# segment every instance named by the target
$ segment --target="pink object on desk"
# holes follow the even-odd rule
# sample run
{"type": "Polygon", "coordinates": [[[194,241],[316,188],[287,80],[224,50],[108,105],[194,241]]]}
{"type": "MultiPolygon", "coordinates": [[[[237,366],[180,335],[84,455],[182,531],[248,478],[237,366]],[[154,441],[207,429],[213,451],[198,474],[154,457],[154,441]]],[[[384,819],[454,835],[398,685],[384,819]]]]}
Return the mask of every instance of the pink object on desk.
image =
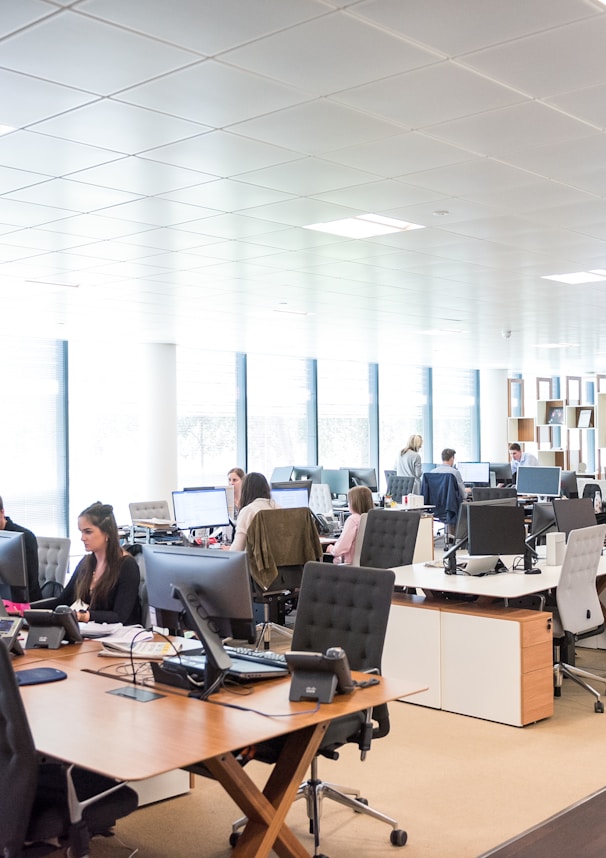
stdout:
{"type": "Polygon", "coordinates": [[[17,614],[22,616],[24,610],[30,610],[30,603],[15,603],[9,600],[3,600],[3,603],[7,611],[12,614],[17,614]]]}

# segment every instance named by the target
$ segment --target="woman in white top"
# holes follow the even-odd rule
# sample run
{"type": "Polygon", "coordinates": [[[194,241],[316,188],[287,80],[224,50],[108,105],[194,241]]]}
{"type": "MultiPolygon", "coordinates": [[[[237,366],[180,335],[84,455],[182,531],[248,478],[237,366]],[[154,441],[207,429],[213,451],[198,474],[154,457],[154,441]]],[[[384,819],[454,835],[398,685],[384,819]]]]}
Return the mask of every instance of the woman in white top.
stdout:
{"type": "Polygon", "coordinates": [[[327,546],[327,553],[332,554],[336,563],[351,564],[353,560],[355,545],[362,514],[372,510],[374,505],[371,491],[367,487],[359,486],[348,490],[348,505],[351,515],[347,518],[342,532],[335,544],[327,546]]]}
{"type": "Polygon", "coordinates": [[[261,473],[251,472],[243,478],[240,498],[240,509],[237,520],[235,536],[229,550],[245,550],[247,533],[250,523],[258,512],[265,509],[279,509],[280,507],[271,497],[271,489],[266,479],[261,473]]]}
{"type": "Polygon", "coordinates": [[[421,457],[419,452],[423,443],[423,437],[417,434],[414,434],[409,437],[408,442],[406,447],[402,449],[396,462],[396,472],[398,476],[406,476],[413,477],[415,481],[413,489],[413,494],[420,494],[421,487],[422,467],[421,457]]]}

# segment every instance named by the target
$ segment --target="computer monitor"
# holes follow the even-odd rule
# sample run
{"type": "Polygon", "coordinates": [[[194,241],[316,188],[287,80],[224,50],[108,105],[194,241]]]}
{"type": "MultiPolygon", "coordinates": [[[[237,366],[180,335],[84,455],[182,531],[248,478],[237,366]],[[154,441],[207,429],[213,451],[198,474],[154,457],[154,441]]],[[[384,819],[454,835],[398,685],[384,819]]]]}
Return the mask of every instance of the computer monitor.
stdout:
{"type": "Polygon", "coordinates": [[[329,469],[323,468],[323,482],[329,486],[331,494],[334,498],[344,494],[346,496],[349,490],[349,474],[346,470],[340,469],[329,469]]]}
{"type": "Polygon", "coordinates": [[[271,481],[271,489],[294,489],[298,488],[300,489],[304,488],[306,490],[308,499],[311,492],[311,488],[312,482],[309,480],[291,480],[287,481],[271,481]]]}
{"type": "Polygon", "coordinates": [[[576,471],[567,471],[563,470],[561,473],[561,494],[568,499],[575,499],[579,497],[576,471]]]}
{"type": "Polygon", "coordinates": [[[503,497],[469,501],[460,505],[455,534],[455,545],[462,548],[468,538],[468,510],[479,505],[497,505],[513,507],[517,505],[517,496],[508,496],[503,497]]]}
{"type": "Polygon", "coordinates": [[[473,555],[527,555],[525,523],[525,516],[523,508],[517,505],[513,506],[501,504],[471,503],[468,510],[468,554],[473,555]]]}
{"type": "Polygon", "coordinates": [[[489,466],[489,462],[458,462],[457,467],[465,485],[489,486],[490,481],[489,466]]]}
{"type": "Polygon", "coordinates": [[[225,526],[230,523],[229,511],[227,499],[227,493],[225,488],[209,488],[198,489],[173,492],[174,517],[178,527],[182,530],[225,526]]]}
{"type": "Polygon", "coordinates": [[[596,517],[593,502],[591,498],[578,498],[574,499],[554,499],[552,503],[557,532],[565,532],[567,541],[570,531],[596,525],[596,517]]]}
{"type": "Polygon", "coordinates": [[[371,492],[377,492],[378,490],[376,471],[374,468],[370,468],[347,468],[341,469],[349,472],[349,489],[358,486],[365,486],[370,489],[371,492]]]}
{"type": "Polygon", "coordinates": [[[279,482],[291,480],[293,470],[293,466],[278,466],[273,469],[270,482],[279,482]]]}
{"type": "Polygon", "coordinates": [[[512,482],[512,471],[510,462],[489,462],[489,474],[494,474],[495,485],[502,484],[507,484],[512,482]]]}
{"type": "Polygon", "coordinates": [[[532,519],[529,536],[527,542],[534,547],[537,544],[545,542],[545,534],[557,530],[553,506],[553,502],[537,502],[533,504],[532,513],[532,519]]]}
{"type": "Polygon", "coordinates": [[[232,637],[255,642],[255,626],[249,565],[246,552],[155,544],[146,544],[142,546],[148,603],[156,611],[156,625],[177,630],[183,630],[181,602],[173,594],[173,587],[179,585],[194,587],[206,609],[206,616],[214,622],[221,638],[232,637]]]}
{"type": "Polygon", "coordinates": [[[271,493],[272,499],[282,508],[286,508],[309,507],[309,497],[306,487],[294,487],[294,488],[286,487],[278,487],[272,488],[271,493]]]}
{"type": "Polygon", "coordinates": [[[29,603],[29,596],[24,533],[2,530],[0,534],[0,598],[19,604],[29,603]]]}
{"type": "Polygon", "coordinates": [[[291,479],[297,481],[304,480],[308,480],[314,483],[322,483],[323,466],[307,465],[305,466],[294,466],[292,472],[291,479]]]}
{"type": "Polygon", "coordinates": [[[518,495],[527,495],[543,497],[559,497],[561,492],[561,467],[527,466],[520,466],[517,470],[516,486],[518,495]]]}

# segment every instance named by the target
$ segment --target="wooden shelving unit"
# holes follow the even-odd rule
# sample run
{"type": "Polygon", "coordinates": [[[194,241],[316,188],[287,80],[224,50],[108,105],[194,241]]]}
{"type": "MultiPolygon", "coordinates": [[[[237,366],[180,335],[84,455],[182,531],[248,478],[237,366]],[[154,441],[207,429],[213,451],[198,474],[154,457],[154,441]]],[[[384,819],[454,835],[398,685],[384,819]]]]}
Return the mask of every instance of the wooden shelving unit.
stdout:
{"type": "Polygon", "coordinates": [[[508,417],[508,424],[507,439],[509,443],[517,442],[521,444],[527,442],[531,443],[535,441],[535,422],[534,418],[526,417],[508,417]]]}

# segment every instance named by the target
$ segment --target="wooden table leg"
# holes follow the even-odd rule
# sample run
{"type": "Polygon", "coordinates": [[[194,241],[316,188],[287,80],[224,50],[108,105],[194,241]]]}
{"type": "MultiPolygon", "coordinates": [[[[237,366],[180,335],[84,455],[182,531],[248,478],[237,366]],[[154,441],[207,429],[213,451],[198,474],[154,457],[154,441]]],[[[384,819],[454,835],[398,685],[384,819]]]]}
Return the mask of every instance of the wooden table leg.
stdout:
{"type": "Polygon", "coordinates": [[[231,754],[222,755],[205,761],[205,765],[231,796],[249,820],[233,851],[234,858],[266,858],[273,848],[280,858],[309,858],[310,854],[285,823],[285,819],[303,779],[328,727],[328,722],[303,728],[287,735],[283,748],[262,793],[231,754]]]}

